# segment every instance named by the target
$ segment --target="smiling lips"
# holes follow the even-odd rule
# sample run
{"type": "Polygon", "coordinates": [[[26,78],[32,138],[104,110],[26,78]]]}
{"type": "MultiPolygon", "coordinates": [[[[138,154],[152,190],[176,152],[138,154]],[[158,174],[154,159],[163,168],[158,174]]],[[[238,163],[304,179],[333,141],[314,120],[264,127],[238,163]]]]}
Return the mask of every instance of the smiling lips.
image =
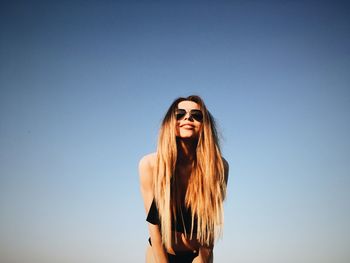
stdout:
{"type": "Polygon", "coordinates": [[[179,126],[182,128],[189,129],[193,129],[194,127],[194,125],[186,123],[179,126]]]}

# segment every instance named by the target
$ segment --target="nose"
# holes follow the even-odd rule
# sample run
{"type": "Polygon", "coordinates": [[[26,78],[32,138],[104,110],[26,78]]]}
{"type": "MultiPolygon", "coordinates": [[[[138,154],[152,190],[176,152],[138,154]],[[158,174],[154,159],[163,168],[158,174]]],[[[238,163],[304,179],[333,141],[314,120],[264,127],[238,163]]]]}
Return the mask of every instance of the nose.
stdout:
{"type": "Polygon", "coordinates": [[[192,116],[190,113],[191,112],[186,112],[185,117],[184,115],[184,120],[188,120],[186,119],[191,120],[193,121],[192,116]]]}

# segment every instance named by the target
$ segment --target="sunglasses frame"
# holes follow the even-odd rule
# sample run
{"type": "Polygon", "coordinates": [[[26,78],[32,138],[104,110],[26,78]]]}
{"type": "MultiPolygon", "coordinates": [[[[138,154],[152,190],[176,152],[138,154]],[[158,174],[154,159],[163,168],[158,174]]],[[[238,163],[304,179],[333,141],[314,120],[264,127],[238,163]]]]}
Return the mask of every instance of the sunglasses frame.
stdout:
{"type": "Polygon", "coordinates": [[[191,118],[199,122],[202,122],[203,120],[203,112],[201,110],[197,109],[192,109],[188,111],[189,110],[183,109],[176,109],[175,114],[175,116],[177,120],[182,120],[189,112],[189,118],[191,118]]]}

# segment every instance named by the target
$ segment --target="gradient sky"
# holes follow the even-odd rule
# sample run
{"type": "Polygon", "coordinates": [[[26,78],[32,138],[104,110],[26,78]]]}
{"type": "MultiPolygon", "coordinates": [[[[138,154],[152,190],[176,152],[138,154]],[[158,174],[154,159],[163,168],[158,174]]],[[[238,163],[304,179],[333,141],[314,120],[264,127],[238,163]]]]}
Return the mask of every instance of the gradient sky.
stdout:
{"type": "Polygon", "coordinates": [[[350,190],[350,5],[345,1],[133,1],[0,1],[0,263],[76,263],[143,262],[148,233],[138,180],[138,161],[144,155],[155,150],[159,124],[166,110],[176,97],[199,93],[217,120],[222,139],[222,151],[230,166],[228,197],[225,204],[225,230],[215,249],[215,262],[256,263],[348,263],[350,259],[350,190]]]}

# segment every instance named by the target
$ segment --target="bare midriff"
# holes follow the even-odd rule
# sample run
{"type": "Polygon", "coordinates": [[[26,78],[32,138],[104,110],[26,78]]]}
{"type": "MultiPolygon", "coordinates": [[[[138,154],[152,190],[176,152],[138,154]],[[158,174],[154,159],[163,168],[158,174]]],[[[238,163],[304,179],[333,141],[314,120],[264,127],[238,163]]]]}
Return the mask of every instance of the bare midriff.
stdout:
{"type": "Polygon", "coordinates": [[[180,232],[173,232],[173,237],[172,247],[167,250],[168,253],[172,254],[176,254],[176,252],[192,252],[194,253],[198,251],[201,245],[200,244],[195,237],[195,234],[194,234],[192,239],[188,238],[186,238],[185,234],[180,232]],[[176,235],[176,240],[175,238],[176,235]]]}

